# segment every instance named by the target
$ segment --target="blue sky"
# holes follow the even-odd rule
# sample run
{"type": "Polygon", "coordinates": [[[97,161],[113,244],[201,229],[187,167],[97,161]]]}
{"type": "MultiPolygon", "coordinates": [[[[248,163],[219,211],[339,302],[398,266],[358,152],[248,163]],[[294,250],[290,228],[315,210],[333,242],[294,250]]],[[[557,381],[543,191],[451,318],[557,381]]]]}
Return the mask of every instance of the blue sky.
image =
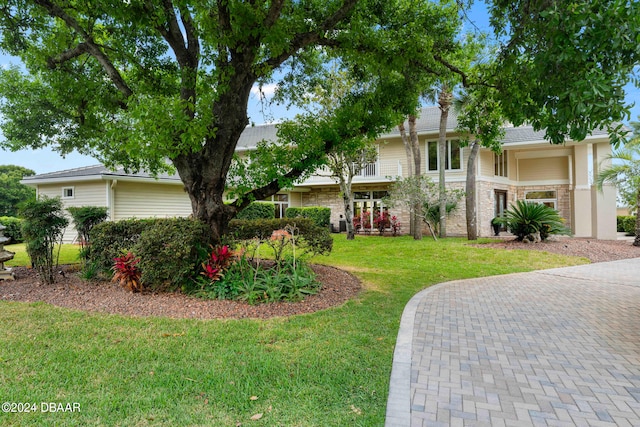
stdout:
{"type": "MultiPolygon", "coordinates": [[[[0,165],[12,164],[22,166],[33,170],[38,174],[43,173],[92,165],[99,163],[94,158],[74,152],[63,158],[57,153],[50,149],[28,150],[22,150],[15,152],[6,151],[0,148],[0,165]]],[[[257,89],[252,93],[249,105],[250,122],[256,124],[280,120],[293,117],[295,111],[288,110],[281,106],[270,106],[260,101],[260,96],[257,89]]],[[[632,108],[631,121],[640,121],[640,89],[630,84],[626,86],[627,96],[627,102],[637,104],[632,108]]],[[[488,29],[488,16],[484,6],[481,2],[477,2],[469,16],[473,20],[475,25],[482,29],[488,29]]],[[[19,64],[18,59],[0,55],[0,67],[5,67],[11,64],[19,64]]],[[[262,88],[263,92],[267,97],[273,93],[274,86],[267,86],[262,88]]],[[[470,31],[472,26],[469,23],[470,31]]]]}

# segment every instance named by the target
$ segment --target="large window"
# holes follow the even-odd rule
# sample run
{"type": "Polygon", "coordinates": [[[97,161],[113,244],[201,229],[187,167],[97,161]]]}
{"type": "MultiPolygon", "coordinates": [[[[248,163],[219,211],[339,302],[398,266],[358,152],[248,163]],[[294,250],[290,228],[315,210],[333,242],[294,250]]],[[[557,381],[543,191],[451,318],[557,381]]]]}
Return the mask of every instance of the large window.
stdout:
{"type": "Polygon", "coordinates": [[[529,191],[525,193],[525,200],[530,202],[541,203],[552,208],[556,209],[557,203],[557,192],[550,190],[548,191],[529,191]]]}
{"type": "Polygon", "coordinates": [[[267,200],[275,205],[275,218],[285,218],[285,213],[287,208],[289,207],[288,194],[277,194],[272,196],[267,200]]]}
{"type": "MultiPolygon", "coordinates": [[[[461,165],[462,155],[462,149],[459,141],[455,140],[451,141],[447,140],[446,143],[446,147],[445,170],[458,170],[462,169],[461,165]]],[[[427,167],[428,171],[438,171],[439,158],[438,141],[429,141],[427,144],[427,167]]]]}
{"type": "Polygon", "coordinates": [[[387,191],[367,191],[365,192],[354,192],[354,202],[353,211],[355,217],[360,217],[362,221],[367,221],[359,227],[365,229],[371,229],[373,226],[373,221],[376,215],[383,211],[388,211],[388,207],[384,206],[381,199],[388,195],[387,191]]]}
{"type": "Polygon", "coordinates": [[[504,151],[499,155],[494,153],[494,176],[508,177],[508,165],[507,161],[508,157],[506,152],[504,151]]]}

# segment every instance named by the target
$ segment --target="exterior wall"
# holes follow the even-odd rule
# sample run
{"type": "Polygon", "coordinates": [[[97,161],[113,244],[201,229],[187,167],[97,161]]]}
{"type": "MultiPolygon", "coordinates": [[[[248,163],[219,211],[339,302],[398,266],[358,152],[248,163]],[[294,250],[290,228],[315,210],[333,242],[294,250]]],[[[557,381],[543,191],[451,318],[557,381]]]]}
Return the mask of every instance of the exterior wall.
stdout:
{"type": "Polygon", "coordinates": [[[192,212],[190,199],[183,189],[182,185],[178,185],[154,183],[142,183],[136,182],[118,181],[113,188],[113,206],[112,219],[117,220],[135,217],[139,218],[160,217],[188,217],[192,212]]]}
{"type": "Polygon", "coordinates": [[[517,179],[524,182],[529,181],[569,180],[569,175],[568,158],[566,156],[562,157],[530,158],[518,159],[518,175],[517,179]]]}
{"type": "MultiPolygon", "coordinates": [[[[88,182],[82,182],[59,184],[40,184],[37,188],[37,193],[39,197],[44,196],[51,198],[60,197],[65,208],[70,207],[95,206],[107,206],[107,193],[105,181],[90,181],[88,182]],[[73,197],[69,198],[63,196],[63,188],[73,188],[73,197]]],[[[69,225],[65,230],[63,237],[63,243],[72,243],[76,241],[77,237],[77,233],[72,222],[71,216],[67,213],[66,215],[69,220],[69,225]]]]}

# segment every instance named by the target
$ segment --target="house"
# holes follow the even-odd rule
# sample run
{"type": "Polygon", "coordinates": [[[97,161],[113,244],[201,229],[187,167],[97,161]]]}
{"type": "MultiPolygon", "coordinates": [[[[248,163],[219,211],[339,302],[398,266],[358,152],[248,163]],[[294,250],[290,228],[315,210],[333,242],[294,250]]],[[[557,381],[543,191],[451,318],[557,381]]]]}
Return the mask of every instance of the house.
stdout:
{"type": "MultiPolygon", "coordinates": [[[[609,137],[605,131],[597,130],[584,141],[568,141],[562,145],[552,145],[544,140],[544,132],[536,132],[530,127],[506,127],[501,156],[483,148],[479,151],[476,182],[479,236],[492,236],[491,219],[503,212],[511,203],[522,199],[545,204],[556,208],[576,237],[616,239],[616,190],[608,184],[601,192],[595,188],[593,174],[611,152],[609,137]]],[[[54,196],[60,195],[66,206],[92,205],[107,206],[112,220],[130,217],[169,216],[189,215],[190,203],[176,176],[164,175],[155,179],[146,174],[127,174],[122,171],[111,172],[100,166],[26,177],[22,182],[36,187],[39,194],[54,196]]],[[[378,155],[377,161],[367,165],[353,181],[354,213],[385,209],[383,199],[395,178],[407,176],[407,160],[399,131],[395,129],[379,138],[376,144],[378,155]]],[[[331,208],[331,222],[337,226],[343,218],[343,208],[338,185],[331,179],[319,173],[270,198],[277,208],[276,215],[281,217],[288,206],[326,206],[331,208]]],[[[437,145],[440,111],[436,106],[423,109],[417,123],[422,162],[422,173],[438,181],[438,158],[437,145]]],[[[450,113],[447,129],[446,183],[449,187],[464,189],[469,149],[460,143],[455,113],[450,113]]],[[[261,125],[246,128],[238,144],[237,151],[240,155],[254,148],[260,140],[276,140],[276,125],[261,125]]],[[[449,235],[466,235],[465,207],[463,199],[448,221],[447,230],[449,235]]],[[[409,224],[408,212],[396,208],[390,212],[397,215],[403,224],[409,224]]]]}

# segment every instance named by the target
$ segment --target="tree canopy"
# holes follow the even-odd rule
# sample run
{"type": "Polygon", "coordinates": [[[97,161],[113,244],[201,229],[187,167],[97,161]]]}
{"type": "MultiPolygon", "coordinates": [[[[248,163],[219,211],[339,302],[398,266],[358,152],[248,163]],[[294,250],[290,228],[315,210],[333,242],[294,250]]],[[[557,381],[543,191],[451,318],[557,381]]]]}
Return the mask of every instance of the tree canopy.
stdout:
{"type": "Polygon", "coordinates": [[[18,212],[18,204],[35,198],[35,189],[20,183],[20,180],[26,176],[35,175],[34,171],[20,166],[10,165],[0,165],[0,216],[17,216],[18,212]]]}
{"type": "Polygon", "coordinates": [[[257,1],[223,0],[208,3],[186,0],[107,0],[96,2],[81,0],[6,0],[0,8],[0,48],[22,59],[27,72],[17,68],[0,72],[2,127],[6,140],[3,145],[13,149],[51,145],[64,154],[73,150],[94,155],[109,166],[122,165],[131,170],[142,168],[153,172],[168,168],[164,160],[169,159],[178,172],[191,199],[194,216],[210,224],[216,237],[223,233],[230,218],[252,200],[268,197],[321,163],[323,154],[355,134],[374,135],[394,120],[390,117],[407,104],[408,84],[395,70],[406,69],[409,61],[420,69],[437,69],[455,45],[455,33],[458,27],[456,6],[454,2],[354,0],[257,1]],[[283,97],[294,104],[321,77],[328,63],[338,64],[365,84],[349,95],[331,119],[332,133],[281,156],[246,188],[233,204],[224,205],[223,196],[237,141],[248,123],[247,104],[253,85],[276,82],[283,97]]]}

